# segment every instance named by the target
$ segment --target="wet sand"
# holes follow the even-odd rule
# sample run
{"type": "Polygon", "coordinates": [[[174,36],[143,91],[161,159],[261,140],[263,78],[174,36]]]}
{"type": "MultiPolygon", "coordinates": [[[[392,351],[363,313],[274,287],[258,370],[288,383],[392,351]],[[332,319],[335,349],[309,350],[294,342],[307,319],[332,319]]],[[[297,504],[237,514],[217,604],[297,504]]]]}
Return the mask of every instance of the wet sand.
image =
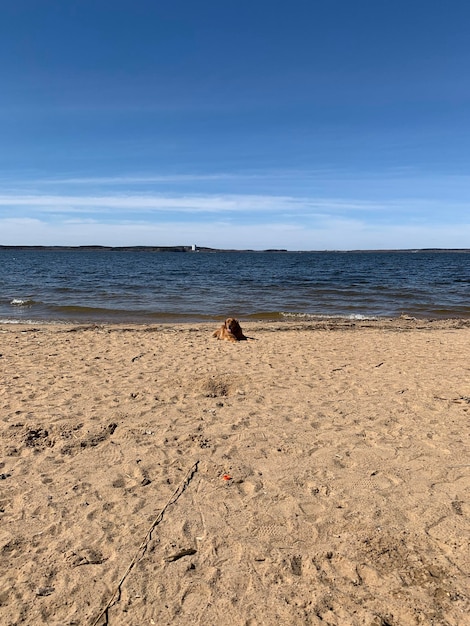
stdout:
{"type": "Polygon", "coordinates": [[[241,323],[250,340],[233,344],[210,338],[214,327],[203,324],[143,326],[0,325],[0,554],[0,623],[9,626],[20,624],[75,625],[262,625],[283,624],[403,626],[420,624],[461,626],[469,623],[470,528],[469,515],[470,320],[427,321],[404,318],[373,322],[241,323]]]}

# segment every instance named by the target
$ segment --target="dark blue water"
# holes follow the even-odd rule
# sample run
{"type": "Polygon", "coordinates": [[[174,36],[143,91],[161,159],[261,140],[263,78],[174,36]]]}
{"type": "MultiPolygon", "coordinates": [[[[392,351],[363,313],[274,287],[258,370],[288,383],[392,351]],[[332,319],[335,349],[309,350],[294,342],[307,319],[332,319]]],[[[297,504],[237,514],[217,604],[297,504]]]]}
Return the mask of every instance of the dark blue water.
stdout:
{"type": "Polygon", "coordinates": [[[420,318],[470,317],[470,254],[454,252],[382,252],[272,253],[200,252],[196,253],[98,250],[50,250],[0,249],[0,321],[161,322],[216,320],[230,315],[244,319],[286,319],[330,316],[351,317],[394,317],[403,313],[420,318]]]}

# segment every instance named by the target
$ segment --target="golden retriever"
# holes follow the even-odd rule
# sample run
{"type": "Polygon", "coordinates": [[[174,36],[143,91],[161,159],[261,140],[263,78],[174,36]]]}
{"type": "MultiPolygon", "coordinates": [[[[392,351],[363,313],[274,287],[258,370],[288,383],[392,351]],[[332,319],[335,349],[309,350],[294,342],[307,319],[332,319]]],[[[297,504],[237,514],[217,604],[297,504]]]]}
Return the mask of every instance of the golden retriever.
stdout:
{"type": "Polygon", "coordinates": [[[212,336],[220,340],[224,340],[228,341],[235,342],[248,339],[244,335],[240,325],[237,319],[231,318],[227,318],[222,326],[214,332],[212,336]]]}

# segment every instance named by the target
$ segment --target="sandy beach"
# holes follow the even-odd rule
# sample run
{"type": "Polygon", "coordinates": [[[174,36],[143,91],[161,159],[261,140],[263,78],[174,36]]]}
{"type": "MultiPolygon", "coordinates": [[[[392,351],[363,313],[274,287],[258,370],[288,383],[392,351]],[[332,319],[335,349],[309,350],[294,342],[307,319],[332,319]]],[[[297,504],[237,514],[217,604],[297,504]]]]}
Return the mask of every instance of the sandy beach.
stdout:
{"type": "Polygon", "coordinates": [[[113,626],[174,625],[280,625],[462,626],[469,623],[470,454],[470,320],[427,321],[401,318],[377,321],[320,321],[313,323],[242,323],[249,340],[233,344],[212,339],[213,325],[0,325],[0,551],[0,624],[113,626]]]}

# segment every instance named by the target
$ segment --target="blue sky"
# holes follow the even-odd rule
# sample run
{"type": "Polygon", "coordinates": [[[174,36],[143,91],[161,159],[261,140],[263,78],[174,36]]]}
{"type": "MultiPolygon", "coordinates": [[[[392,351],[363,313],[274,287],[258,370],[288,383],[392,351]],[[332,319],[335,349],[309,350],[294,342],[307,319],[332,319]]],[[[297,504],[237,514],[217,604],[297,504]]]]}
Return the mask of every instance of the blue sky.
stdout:
{"type": "Polygon", "coordinates": [[[17,0],[0,3],[0,244],[85,245],[197,245],[230,248],[345,249],[447,247],[470,247],[470,3],[465,0],[296,0],[269,2],[262,0],[17,0]]]}

